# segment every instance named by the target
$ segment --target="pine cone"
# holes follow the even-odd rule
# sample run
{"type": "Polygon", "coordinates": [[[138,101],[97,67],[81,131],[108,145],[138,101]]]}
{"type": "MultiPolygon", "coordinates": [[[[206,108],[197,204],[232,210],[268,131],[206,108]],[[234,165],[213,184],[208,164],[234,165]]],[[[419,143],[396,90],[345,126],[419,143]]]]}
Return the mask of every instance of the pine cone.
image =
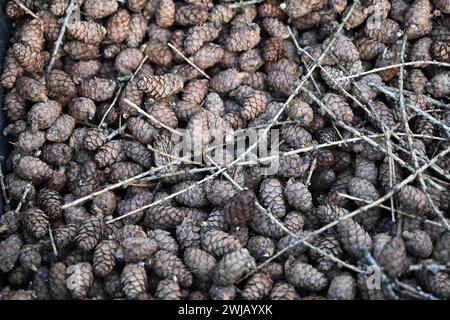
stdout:
{"type": "Polygon", "coordinates": [[[53,170],[45,163],[39,159],[35,157],[31,156],[25,156],[21,157],[16,165],[15,171],[18,176],[24,179],[33,181],[33,183],[39,183],[50,178],[53,174],[53,170]]]}
{"type": "Polygon", "coordinates": [[[75,21],[77,22],[70,23],[67,27],[67,34],[72,38],[76,40],[82,41],[88,44],[94,45],[98,45],[102,42],[106,35],[106,29],[100,24],[93,21],[75,21]]]}
{"type": "Polygon", "coordinates": [[[269,211],[277,218],[281,218],[285,216],[286,212],[286,207],[283,195],[283,187],[279,180],[275,179],[267,179],[262,182],[260,189],[260,195],[263,206],[269,211]]]}
{"type": "Polygon", "coordinates": [[[119,53],[116,57],[114,66],[117,71],[121,74],[125,74],[133,72],[137,69],[141,62],[143,58],[143,53],[139,49],[133,48],[127,48],[119,53]]]}
{"type": "Polygon", "coordinates": [[[3,110],[6,116],[9,121],[15,121],[21,119],[25,119],[27,114],[27,109],[25,105],[26,100],[14,89],[7,93],[5,97],[3,110]]]}
{"type": "Polygon", "coordinates": [[[122,241],[121,245],[123,254],[123,260],[127,263],[135,263],[144,260],[149,259],[158,249],[156,241],[147,238],[137,237],[129,237],[122,241]]]}
{"type": "Polygon", "coordinates": [[[36,103],[39,102],[48,100],[45,86],[36,80],[23,76],[18,79],[16,83],[17,92],[25,99],[36,103]]]}
{"type": "Polygon", "coordinates": [[[99,219],[95,217],[91,217],[83,222],[80,227],[76,239],[78,247],[83,251],[86,252],[93,250],[100,241],[101,241],[104,229],[103,222],[99,219]]]}
{"type": "Polygon", "coordinates": [[[213,272],[215,269],[217,264],[216,260],[213,256],[206,252],[200,249],[196,248],[187,248],[184,252],[184,262],[189,269],[191,270],[195,277],[196,277],[203,281],[209,281],[213,272]]]}
{"type": "Polygon", "coordinates": [[[260,28],[258,24],[252,23],[244,23],[240,24],[236,24],[231,28],[230,33],[225,40],[225,45],[226,49],[232,52],[241,52],[249,50],[255,47],[259,43],[260,39],[260,28]]]}
{"type": "Polygon", "coordinates": [[[276,250],[276,247],[274,242],[271,238],[257,235],[249,238],[247,244],[247,248],[253,257],[258,260],[262,261],[266,260],[272,256],[273,256],[276,250]]]}
{"type": "MultiPolygon", "coordinates": [[[[119,202],[117,209],[117,215],[123,215],[129,212],[131,212],[141,207],[152,203],[153,199],[153,193],[146,191],[144,191],[139,193],[128,199],[123,200],[119,202]]],[[[129,221],[137,223],[142,219],[145,213],[143,212],[138,212],[131,216],[126,218],[126,222],[130,222],[129,221]]]]}
{"type": "Polygon", "coordinates": [[[95,59],[98,57],[98,47],[95,45],[87,44],[83,42],[79,41],[70,41],[63,46],[64,51],[73,59],[76,60],[85,61],[95,59]]]}
{"type": "Polygon", "coordinates": [[[312,208],[313,204],[312,203],[312,198],[311,194],[305,185],[299,182],[294,182],[293,180],[289,180],[286,185],[284,189],[284,195],[288,203],[294,208],[303,212],[308,211],[312,208]]]}
{"type": "Polygon", "coordinates": [[[24,70],[30,73],[39,73],[43,71],[43,68],[46,61],[45,55],[38,49],[26,44],[18,42],[12,46],[12,50],[15,58],[18,63],[22,66],[24,70]]]}
{"type": "Polygon", "coordinates": [[[108,180],[112,183],[116,183],[120,181],[126,180],[136,176],[143,172],[143,168],[139,164],[132,162],[116,162],[110,166],[105,169],[105,173],[108,177],[108,180]]]}
{"type": "Polygon", "coordinates": [[[46,137],[48,141],[57,142],[61,142],[65,141],[69,139],[75,126],[75,119],[69,115],[63,114],[53,123],[46,133],[46,137]]]}
{"type": "Polygon", "coordinates": [[[182,298],[182,294],[179,287],[178,283],[174,277],[174,280],[170,279],[164,279],[160,281],[159,280],[158,286],[156,290],[155,296],[159,299],[164,300],[181,300],[182,298]]]}
{"type": "Polygon", "coordinates": [[[273,300],[299,300],[300,298],[295,289],[295,287],[288,283],[282,282],[279,282],[275,283],[271,291],[270,295],[270,299],[273,300]]]}
{"type": "Polygon", "coordinates": [[[296,261],[288,269],[286,275],[287,281],[296,287],[300,289],[304,289],[312,291],[320,291],[328,286],[328,281],[324,274],[323,274],[312,266],[308,264],[296,261]]]}
{"type": "Polygon", "coordinates": [[[158,204],[147,209],[147,213],[145,219],[145,223],[150,226],[165,229],[169,229],[174,227],[178,225],[182,222],[185,217],[185,212],[178,208],[174,207],[164,204],[158,204]]]}
{"type": "Polygon", "coordinates": [[[175,20],[175,16],[176,8],[174,2],[171,0],[161,0],[156,10],[155,20],[156,24],[163,28],[168,28],[174,24],[175,20]]]}
{"type": "Polygon", "coordinates": [[[73,298],[78,299],[85,299],[89,293],[93,283],[94,279],[94,275],[92,269],[91,263],[79,263],[74,265],[69,266],[66,270],[67,280],[67,286],[73,298]]]}
{"type": "Polygon", "coordinates": [[[296,18],[301,17],[313,11],[318,10],[323,6],[324,2],[323,0],[309,0],[300,2],[293,0],[287,0],[279,6],[284,11],[292,18],[296,18]]]}
{"type": "Polygon", "coordinates": [[[185,6],[180,6],[176,8],[175,19],[176,23],[183,26],[200,25],[208,20],[208,10],[206,7],[199,5],[187,5],[185,6]]]}
{"type": "Polygon", "coordinates": [[[89,98],[94,101],[99,102],[108,100],[112,98],[116,90],[117,86],[116,82],[112,80],[108,79],[96,78],[91,79],[82,81],[80,87],[80,92],[79,90],[81,96],[89,98]]]}
{"type": "Polygon", "coordinates": [[[50,293],[52,298],[58,300],[65,300],[69,299],[70,295],[66,283],[66,266],[61,262],[56,262],[51,265],[49,272],[49,279],[50,293]]]}
{"type": "Polygon", "coordinates": [[[412,213],[416,213],[423,214],[429,211],[428,206],[428,200],[425,194],[420,190],[412,186],[407,185],[403,187],[397,195],[397,198],[403,210],[412,213]]]}
{"type": "MultiPolygon", "coordinates": [[[[327,253],[332,255],[337,258],[341,257],[343,253],[339,240],[333,236],[328,236],[319,240],[315,243],[316,247],[322,250],[327,253]]],[[[318,270],[325,273],[331,271],[336,265],[336,263],[327,257],[321,255],[315,251],[310,251],[311,258],[316,261],[316,266],[318,270]]]]}
{"type": "Polygon", "coordinates": [[[111,191],[107,191],[95,197],[92,202],[91,207],[91,212],[97,215],[105,216],[112,215],[114,212],[116,208],[116,195],[111,191]]]}
{"type": "Polygon", "coordinates": [[[146,19],[141,13],[131,14],[129,25],[129,32],[126,41],[127,47],[132,48],[137,48],[142,42],[145,36],[147,30],[148,28],[146,19]]]}
{"type": "Polygon", "coordinates": [[[176,276],[179,282],[180,286],[187,288],[192,285],[193,278],[191,273],[182,260],[168,252],[163,250],[159,250],[154,256],[152,265],[152,269],[155,274],[159,277],[165,278],[173,276],[176,276]]]}
{"type": "Polygon", "coordinates": [[[124,150],[123,142],[120,140],[114,140],[107,142],[102,146],[101,146],[106,140],[106,136],[102,137],[103,133],[100,135],[96,135],[95,138],[100,138],[95,140],[91,140],[88,144],[90,148],[94,148],[94,150],[100,147],[99,151],[95,154],[94,159],[97,165],[101,168],[106,167],[125,160],[126,158],[126,154],[124,150]]]}
{"type": "Polygon", "coordinates": [[[52,100],[48,100],[45,102],[40,102],[34,105],[31,109],[28,114],[28,121],[33,129],[41,130],[49,128],[56,120],[59,116],[61,112],[61,105],[57,102],[52,100]]]}
{"type": "Polygon", "coordinates": [[[219,261],[213,274],[213,281],[216,285],[225,286],[232,285],[248,272],[255,267],[255,262],[253,258],[249,253],[247,249],[238,249],[227,254],[219,261]]]}
{"type": "Polygon", "coordinates": [[[13,49],[9,49],[6,54],[4,62],[3,72],[0,78],[0,82],[3,87],[7,89],[12,89],[15,84],[17,79],[23,74],[24,70],[16,59],[14,53],[13,49]]]}
{"type": "Polygon", "coordinates": [[[337,230],[339,238],[345,250],[350,254],[355,257],[360,258],[362,257],[361,249],[365,249],[370,252],[373,246],[372,240],[369,234],[356,222],[350,219],[348,219],[341,222],[337,225],[337,230]]]}
{"type": "Polygon", "coordinates": [[[411,254],[415,256],[420,258],[425,259],[430,256],[433,251],[433,243],[429,235],[425,231],[419,230],[411,232],[406,231],[402,233],[402,238],[404,239],[405,243],[406,250],[411,254]]]}
{"type": "Polygon", "coordinates": [[[291,147],[296,148],[302,148],[308,146],[312,143],[312,138],[308,131],[304,130],[300,125],[294,124],[290,124],[281,126],[281,136],[291,147]]]}
{"type": "Polygon", "coordinates": [[[145,76],[137,83],[139,90],[146,92],[152,97],[156,99],[161,99],[166,98],[182,90],[183,86],[183,81],[179,75],[169,73],[161,76],[145,76]]]}
{"type": "Polygon", "coordinates": [[[442,263],[448,263],[450,260],[450,233],[446,232],[441,235],[436,241],[433,250],[433,259],[434,259],[442,263]]]}
{"type": "Polygon", "coordinates": [[[245,300],[261,300],[270,294],[272,287],[272,281],[269,276],[263,273],[257,273],[252,276],[246,284],[244,288],[241,293],[241,297],[245,300]]]}
{"type": "Polygon", "coordinates": [[[432,8],[431,4],[429,0],[415,0],[408,8],[405,13],[405,21],[406,28],[405,32],[409,39],[414,39],[419,38],[429,33],[433,28],[431,20],[432,16],[431,12],[432,8]]]}
{"type": "Polygon", "coordinates": [[[171,236],[170,232],[160,229],[154,229],[148,232],[148,238],[153,240],[156,241],[159,250],[163,249],[173,254],[178,254],[179,248],[177,241],[171,236]]]}
{"type": "Polygon", "coordinates": [[[327,93],[323,98],[323,102],[325,105],[336,118],[338,120],[342,121],[347,124],[352,123],[354,116],[352,110],[348,104],[343,97],[332,93],[327,93]]]}
{"type": "Polygon", "coordinates": [[[116,251],[117,253],[118,246],[115,241],[107,240],[103,240],[105,241],[100,242],[95,249],[93,256],[93,270],[96,276],[104,278],[108,276],[111,272],[116,264],[115,257],[116,251]]]}
{"type": "Polygon", "coordinates": [[[327,298],[333,300],[354,300],[356,292],[356,281],[349,273],[345,272],[333,278],[328,289],[328,293],[327,298]]]}
{"type": "Polygon", "coordinates": [[[112,16],[108,18],[106,25],[106,30],[107,32],[105,41],[108,43],[119,43],[123,42],[127,38],[129,30],[130,19],[130,15],[126,9],[118,9],[112,16]]]}
{"type": "Polygon", "coordinates": [[[18,234],[13,234],[8,237],[2,241],[0,241],[0,270],[5,273],[12,270],[16,262],[19,257],[21,248],[22,248],[23,242],[21,238],[18,234]]]}
{"type": "Polygon", "coordinates": [[[148,284],[146,272],[144,268],[138,264],[127,264],[124,268],[121,275],[121,281],[123,288],[122,290],[129,299],[135,299],[146,292],[148,284]]]}
{"type": "Polygon", "coordinates": [[[184,40],[184,50],[186,55],[192,55],[198,51],[204,44],[209,42],[217,38],[221,29],[217,27],[211,22],[207,22],[200,26],[194,26],[189,28],[184,40]]]}
{"type": "Polygon", "coordinates": [[[245,190],[238,193],[225,205],[224,210],[224,219],[228,224],[236,226],[240,225],[244,225],[251,219],[254,214],[256,209],[255,206],[256,196],[251,190],[245,190]]]}
{"type": "Polygon", "coordinates": [[[62,202],[62,198],[58,192],[53,190],[43,188],[39,191],[38,195],[37,204],[50,219],[54,220],[60,218],[62,214],[62,208],[61,210],[62,202]]]}
{"type": "Polygon", "coordinates": [[[82,97],[73,99],[69,104],[68,113],[77,121],[88,122],[94,119],[96,111],[96,107],[94,102],[90,99],[82,97]]]}
{"type": "Polygon", "coordinates": [[[202,248],[211,254],[217,257],[221,257],[224,255],[237,250],[241,248],[242,246],[238,239],[231,235],[225,232],[220,230],[213,229],[205,232],[202,236],[201,242],[202,248]]]}

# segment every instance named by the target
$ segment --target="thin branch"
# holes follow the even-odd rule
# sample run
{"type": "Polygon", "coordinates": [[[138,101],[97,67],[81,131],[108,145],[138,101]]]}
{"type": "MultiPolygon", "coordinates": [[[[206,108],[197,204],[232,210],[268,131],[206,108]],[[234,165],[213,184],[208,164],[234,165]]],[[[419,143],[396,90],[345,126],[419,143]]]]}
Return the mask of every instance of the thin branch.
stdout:
{"type": "Polygon", "coordinates": [[[17,4],[20,7],[28,14],[41,22],[43,21],[34,13],[20,1],[18,0],[13,0],[13,2],[17,4]]]}
{"type": "Polygon", "coordinates": [[[23,205],[30,190],[32,185],[31,183],[28,183],[25,188],[25,190],[21,198],[19,203],[14,211],[15,216],[16,215],[20,212],[21,208],[23,205]]]}
{"type": "Polygon", "coordinates": [[[46,73],[49,73],[52,69],[57,57],[58,51],[62,43],[63,38],[71,15],[76,6],[77,8],[76,0],[71,0],[66,10],[65,17],[63,21],[63,23],[61,27],[51,55],[51,58],[46,70],[46,73]]]}
{"type": "Polygon", "coordinates": [[[366,247],[360,249],[361,254],[362,252],[363,258],[368,262],[366,263],[376,269],[379,273],[381,277],[381,280],[387,290],[387,292],[390,298],[394,300],[399,300],[399,299],[398,295],[394,292],[394,284],[386,275],[383,270],[372,256],[368,250],[366,247]]]}
{"type": "Polygon", "coordinates": [[[256,0],[242,1],[243,0],[236,2],[229,4],[228,3],[228,7],[233,8],[242,8],[248,5],[255,4],[256,4],[266,1],[264,0],[256,0]]]}
{"type": "Polygon", "coordinates": [[[183,136],[183,134],[169,126],[161,122],[151,115],[149,114],[141,108],[131,101],[129,99],[125,98],[124,101],[126,103],[130,106],[135,109],[141,114],[148,118],[149,119],[153,122],[164,128],[172,133],[173,133],[179,136],[183,136]]]}
{"type": "Polygon", "coordinates": [[[188,58],[177,48],[172,44],[168,42],[168,46],[172,49],[179,55],[190,65],[193,67],[205,77],[208,79],[211,79],[207,74],[194,63],[188,58]]]}
{"type": "Polygon", "coordinates": [[[5,209],[6,211],[9,210],[11,201],[8,195],[7,189],[5,184],[4,179],[3,171],[1,165],[0,166],[0,186],[5,205],[5,209]]]}
{"type": "Polygon", "coordinates": [[[192,164],[198,165],[202,165],[202,163],[196,162],[186,158],[187,157],[183,158],[172,155],[160,150],[154,148],[150,145],[147,145],[147,149],[148,149],[165,157],[171,158],[171,159],[187,163],[192,164]]]}
{"type": "Polygon", "coordinates": [[[341,81],[349,79],[356,78],[366,75],[394,68],[398,68],[404,66],[418,65],[423,64],[436,65],[444,67],[450,67],[450,63],[440,62],[438,61],[422,60],[420,61],[413,61],[395,64],[384,66],[385,67],[376,68],[363,72],[343,77],[337,78],[336,81],[341,81]]]}
{"type": "Polygon", "coordinates": [[[49,229],[48,227],[50,241],[54,256],[56,257],[58,256],[58,252],[54,239],[53,233],[51,228],[49,224],[49,229]]]}

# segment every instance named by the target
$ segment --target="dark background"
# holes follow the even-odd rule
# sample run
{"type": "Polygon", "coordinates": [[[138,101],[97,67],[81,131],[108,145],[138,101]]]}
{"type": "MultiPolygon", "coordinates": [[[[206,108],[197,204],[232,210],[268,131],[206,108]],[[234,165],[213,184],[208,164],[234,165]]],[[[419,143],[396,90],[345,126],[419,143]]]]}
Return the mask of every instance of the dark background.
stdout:
{"type": "MultiPolygon", "coordinates": [[[[4,14],[4,7],[6,1],[0,0],[0,75],[3,71],[3,62],[6,51],[9,46],[9,41],[11,24],[6,18],[4,14]]],[[[7,144],[4,138],[2,133],[6,123],[5,117],[3,113],[3,109],[4,89],[0,86],[0,141],[0,156],[2,156],[1,164],[3,168],[4,158],[7,152],[7,144]]],[[[0,197],[0,216],[3,212],[3,199],[4,198],[0,197]]]]}
{"type": "MultiPolygon", "coordinates": [[[[0,0],[0,75],[3,71],[3,62],[6,51],[9,47],[9,43],[11,23],[5,18],[4,12],[5,0],[0,0]]],[[[4,138],[2,133],[6,123],[6,120],[3,111],[4,90],[0,85],[0,156],[2,156],[1,160],[1,164],[2,168],[7,152],[7,144],[4,138]]],[[[3,212],[3,199],[0,195],[0,216],[3,212]]],[[[3,276],[0,272],[0,288],[2,288],[3,276]]]]}

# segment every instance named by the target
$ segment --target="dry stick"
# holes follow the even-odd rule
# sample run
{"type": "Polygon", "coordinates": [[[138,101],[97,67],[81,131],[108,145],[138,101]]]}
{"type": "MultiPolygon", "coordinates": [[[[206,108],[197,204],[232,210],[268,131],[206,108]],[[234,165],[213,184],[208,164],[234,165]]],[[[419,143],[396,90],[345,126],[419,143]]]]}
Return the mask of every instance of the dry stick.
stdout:
{"type": "Polygon", "coordinates": [[[404,66],[416,65],[421,64],[425,64],[436,65],[446,67],[450,67],[450,63],[426,60],[422,60],[420,61],[414,61],[395,64],[390,65],[383,67],[373,69],[363,72],[343,77],[337,78],[336,81],[341,81],[349,79],[355,78],[374,73],[394,68],[398,68],[404,66]]]}
{"type": "Polygon", "coordinates": [[[125,98],[124,101],[126,103],[130,106],[138,111],[138,112],[146,117],[155,123],[156,123],[167,130],[179,136],[183,136],[183,134],[169,126],[161,122],[151,115],[149,114],[141,108],[131,101],[129,99],[125,98]]]}
{"type": "Polygon", "coordinates": [[[70,207],[75,206],[91,199],[106,192],[113,190],[134,181],[152,174],[170,165],[170,162],[169,164],[155,168],[153,168],[140,174],[130,178],[111,185],[105,188],[75,200],[66,204],[62,205],[61,209],[66,209],[70,207]]]}
{"type": "Polygon", "coordinates": [[[395,300],[399,300],[399,297],[395,294],[394,289],[394,285],[386,275],[383,270],[380,266],[375,260],[368,250],[364,247],[365,248],[359,248],[359,250],[362,254],[365,261],[366,260],[367,264],[375,268],[379,273],[380,274],[382,283],[384,284],[387,290],[387,292],[390,298],[395,300]]]}
{"type": "Polygon", "coordinates": [[[14,211],[14,215],[17,215],[19,212],[31,188],[32,184],[31,182],[29,183],[28,183],[23,194],[19,203],[14,211]]]}
{"type": "MultiPolygon", "coordinates": [[[[449,109],[450,107],[450,105],[435,99],[428,96],[423,96],[429,103],[437,106],[449,109]]],[[[398,93],[399,89],[385,85],[382,86],[387,89],[396,93],[398,93]]],[[[403,90],[405,95],[409,96],[413,96],[417,95],[417,93],[406,90],[403,90]]],[[[439,111],[439,109],[435,110],[425,110],[428,111],[439,111]]]]}
{"type": "Polygon", "coordinates": [[[49,236],[53,252],[54,256],[56,257],[58,256],[58,252],[54,239],[53,233],[51,228],[49,224],[49,229],[48,227],[49,232],[49,236]]]}
{"type": "Polygon", "coordinates": [[[106,111],[101,120],[99,125],[98,126],[99,128],[103,126],[103,124],[106,119],[106,118],[112,109],[115,105],[120,95],[127,84],[134,79],[137,74],[141,69],[148,57],[149,56],[145,55],[144,56],[137,68],[134,72],[131,77],[126,83],[121,85],[114,98],[114,99],[106,111]]]}
{"type": "Polygon", "coordinates": [[[205,77],[208,79],[211,79],[205,72],[196,65],[188,58],[178,49],[172,44],[168,42],[168,46],[172,49],[179,55],[190,65],[193,67],[205,77]]]}
{"type": "MultiPolygon", "coordinates": [[[[431,121],[433,123],[439,126],[449,133],[450,133],[450,127],[430,115],[414,105],[408,104],[408,107],[417,113],[431,121]]],[[[369,86],[375,88],[394,99],[397,100],[399,99],[398,95],[386,89],[384,85],[378,85],[373,83],[369,83],[369,86]]]]}
{"type": "Polygon", "coordinates": [[[439,158],[444,156],[450,153],[450,147],[441,152],[429,161],[431,162],[424,165],[414,172],[412,173],[402,181],[394,186],[390,191],[383,196],[376,200],[371,203],[357,209],[344,216],[340,217],[334,221],[314,231],[310,234],[296,241],[285,248],[279,251],[273,256],[268,259],[263,263],[256,268],[253,272],[255,272],[279,257],[287,251],[298,245],[302,240],[307,240],[313,237],[317,236],[339,224],[341,222],[352,218],[357,215],[370,209],[378,206],[391,197],[405,186],[410,183],[416,178],[418,174],[423,172],[436,162],[439,158]]]}
{"type": "Polygon", "coordinates": [[[249,148],[232,162],[225,167],[197,182],[189,186],[188,187],[170,195],[153,203],[124,214],[107,222],[109,224],[152,207],[183,193],[219,175],[226,170],[239,162],[256,147],[257,147],[261,139],[265,138],[273,125],[278,119],[285,109],[297,94],[317,67],[328,53],[338,36],[342,31],[346,22],[348,21],[355,7],[359,2],[359,0],[354,0],[354,1],[349,11],[338,28],[331,40],[320,56],[308,72],[303,78],[288,98],[269,124],[258,138],[256,142],[252,144],[249,148]]]}
{"type": "MultiPolygon", "coordinates": [[[[414,219],[419,220],[422,222],[437,226],[442,228],[446,228],[441,224],[432,220],[424,219],[421,217],[411,214],[410,214],[398,209],[395,209],[395,213],[396,212],[401,215],[409,217],[414,219]]],[[[355,201],[361,201],[369,204],[371,202],[368,200],[341,193],[338,193],[339,196],[355,201]]],[[[391,210],[391,208],[382,204],[379,204],[378,207],[379,207],[386,210],[391,210]]]]}
{"type": "Polygon", "coordinates": [[[5,203],[5,207],[6,211],[9,210],[11,201],[8,195],[6,185],[5,186],[3,171],[1,165],[0,166],[0,185],[2,193],[3,198],[5,203]]]}
{"type": "MultiPolygon", "coordinates": [[[[333,255],[328,253],[306,241],[302,241],[302,244],[313,250],[318,252],[320,255],[324,256],[337,263],[353,271],[360,273],[366,273],[366,272],[338,258],[333,255]]],[[[269,217],[271,221],[278,225],[280,228],[290,236],[298,240],[298,235],[297,235],[281,223],[277,218],[273,216],[271,212],[265,208],[255,199],[255,204],[262,213],[269,217]]],[[[225,170],[222,175],[235,186],[239,190],[241,191],[245,189],[239,185],[225,170]]],[[[206,155],[209,159],[218,169],[222,168],[208,155],[206,155]]]]}
{"type": "Polygon", "coordinates": [[[174,160],[180,161],[186,163],[198,165],[202,165],[202,163],[196,162],[186,158],[182,158],[172,155],[160,150],[154,148],[150,145],[147,145],[147,149],[148,149],[163,156],[170,158],[174,160]]]}
{"type": "Polygon", "coordinates": [[[308,187],[309,187],[312,176],[314,171],[317,164],[317,158],[314,158],[310,166],[308,173],[307,179],[305,181],[305,186],[308,187]]]}
{"type": "Polygon", "coordinates": [[[34,13],[20,1],[18,0],[13,0],[13,2],[17,4],[20,7],[28,14],[41,22],[43,21],[34,13]]]}
{"type": "Polygon", "coordinates": [[[66,10],[65,17],[63,21],[63,25],[61,27],[51,55],[51,58],[46,70],[46,73],[49,73],[51,71],[56,60],[57,54],[62,42],[67,26],[69,22],[69,19],[75,7],[77,7],[76,2],[75,0],[71,0],[66,10]]]}
{"type": "MultiPolygon", "coordinates": [[[[364,136],[361,135],[357,137],[354,137],[322,144],[314,145],[292,150],[291,151],[281,152],[265,157],[238,163],[237,165],[244,166],[254,165],[258,164],[262,162],[266,162],[281,156],[286,156],[303,153],[323,148],[326,148],[338,145],[357,142],[366,138],[373,138],[382,137],[385,135],[380,133],[378,134],[372,134],[364,136]]],[[[424,135],[418,134],[413,134],[414,137],[424,138],[428,138],[433,139],[433,136],[424,135]]],[[[403,133],[398,133],[401,136],[406,134],[403,133]]],[[[441,138],[435,137],[437,140],[441,140],[441,138]]]]}
{"type": "Polygon", "coordinates": [[[243,1],[241,0],[241,1],[229,4],[228,3],[228,7],[233,8],[242,8],[248,5],[261,3],[262,2],[266,0],[255,0],[243,1]]]}
{"type": "Polygon", "coordinates": [[[420,290],[397,280],[396,279],[395,283],[397,286],[398,287],[409,291],[415,294],[419,297],[428,300],[440,300],[431,294],[427,293],[426,293],[420,290]]]}
{"type": "Polygon", "coordinates": [[[171,177],[179,175],[190,174],[194,174],[208,172],[215,171],[217,167],[211,166],[207,167],[197,168],[195,168],[187,170],[181,170],[173,172],[165,173],[161,174],[157,174],[153,176],[140,179],[139,182],[145,182],[154,181],[159,179],[171,177]]]}

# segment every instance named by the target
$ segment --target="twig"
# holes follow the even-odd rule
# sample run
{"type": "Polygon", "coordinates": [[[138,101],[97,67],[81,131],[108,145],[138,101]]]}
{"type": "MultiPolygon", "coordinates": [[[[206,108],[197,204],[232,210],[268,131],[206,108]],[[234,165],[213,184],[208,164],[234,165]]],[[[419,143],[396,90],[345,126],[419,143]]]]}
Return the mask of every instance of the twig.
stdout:
{"type": "Polygon", "coordinates": [[[9,210],[11,201],[8,195],[6,185],[5,186],[3,171],[1,165],[0,166],[0,186],[2,191],[2,195],[5,203],[5,209],[6,211],[9,210]]]}
{"type": "Polygon", "coordinates": [[[41,22],[43,21],[34,13],[20,1],[18,0],[12,0],[28,14],[41,22]]]}
{"type": "Polygon", "coordinates": [[[317,160],[318,159],[314,158],[310,166],[308,173],[308,175],[305,181],[305,185],[307,188],[310,184],[311,179],[314,171],[317,164],[317,160]]]}
{"type": "Polygon", "coordinates": [[[133,81],[135,77],[141,69],[145,62],[148,58],[148,55],[144,55],[140,63],[129,79],[128,78],[127,83],[121,85],[114,98],[114,99],[108,108],[103,116],[99,125],[98,126],[99,128],[103,126],[105,120],[108,115],[117,102],[118,99],[123,90],[128,83],[128,82],[133,81]]]}
{"type": "Polygon", "coordinates": [[[17,215],[20,211],[23,204],[24,203],[27,196],[31,188],[32,184],[30,183],[28,183],[22,196],[19,203],[14,211],[14,214],[17,215]]]}
{"type": "Polygon", "coordinates": [[[367,263],[378,271],[381,277],[381,280],[387,290],[387,292],[390,298],[395,300],[399,300],[399,299],[398,295],[394,292],[394,285],[386,275],[383,270],[375,260],[369,252],[367,248],[363,247],[365,248],[360,248],[359,251],[363,254],[363,258],[367,261],[367,263]]]}
{"type": "Polygon", "coordinates": [[[440,300],[433,295],[428,293],[426,293],[424,292],[407,284],[404,283],[397,280],[395,282],[398,288],[401,288],[406,290],[414,294],[419,298],[421,298],[427,300],[440,300]]]}
{"type": "Polygon", "coordinates": [[[51,58],[46,70],[46,73],[49,73],[52,69],[57,57],[58,51],[62,43],[63,38],[68,24],[69,23],[69,19],[74,9],[77,5],[75,0],[71,0],[66,10],[65,17],[63,23],[61,27],[51,55],[51,58]]]}
{"type": "Polygon", "coordinates": [[[260,3],[266,0],[257,0],[241,1],[243,0],[229,4],[228,3],[228,7],[233,8],[242,8],[248,5],[260,3]]]}
{"type": "Polygon", "coordinates": [[[205,77],[208,79],[211,79],[207,74],[194,63],[188,58],[177,48],[172,44],[168,42],[168,46],[172,49],[179,55],[190,65],[193,67],[205,77]]]}
{"type": "Polygon", "coordinates": [[[141,108],[131,101],[126,98],[124,100],[125,104],[126,103],[130,106],[138,111],[138,112],[146,117],[155,123],[156,123],[167,130],[179,136],[183,136],[183,134],[176,130],[171,127],[170,127],[156,119],[156,118],[149,114],[141,108]]]}
{"type": "Polygon", "coordinates": [[[183,158],[172,155],[160,150],[154,148],[150,145],[147,145],[147,148],[155,153],[161,154],[161,155],[172,159],[175,160],[191,164],[200,165],[202,165],[202,163],[196,162],[186,158],[187,157],[183,158]]]}
{"type": "Polygon", "coordinates": [[[107,137],[108,141],[109,140],[113,139],[116,135],[122,134],[123,131],[128,127],[128,123],[125,123],[125,124],[121,126],[117,129],[111,132],[107,137]]]}
{"type": "Polygon", "coordinates": [[[385,67],[376,68],[363,72],[343,77],[337,78],[336,81],[341,81],[349,79],[355,78],[374,73],[394,68],[398,68],[402,66],[418,65],[423,64],[436,65],[446,67],[450,67],[450,63],[440,62],[438,61],[422,60],[420,61],[413,61],[395,64],[384,66],[385,67]]]}
{"type": "Polygon", "coordinates": [[[53,252],[54,256],[56,257],[58,256],[58,252],[54,239],[53,233],[50,224],[48,229],[49,231],[49,236],[53,252]]]}
{"type": "MultiPolygon", "coordinates": [[[[359,273],[363,273],[364,271],[338,258],[333,255],[328,253],[306,241],[302,241],[302,244],[335,262],[349,269],[359,273]]],[[[300,237],[294,233],[281,223],[277,218],[272,215],[272,213],[265,208],[256,200],[255,204],[262,213],[269,217],[270,220],[276,224],[286,233],[293,238],[297,239],[300,237]]],[[[228,180],[240,191],[245,190],[225,171],[221,174],[228,180]]],[[[222,169],[208,154],[206,157],[218,168],[216,169],[222,169]]],[[[245,277],[238,280],[240,281],[244,279],[245,277]]]]}
{"type": "MultiPolygon", "coordinates": [[[[401,215],[409,217],[420,221],[426,223],[437,226],[442,228],[446,228],[441,224],[432,220],[424,219],[421,217],[402,211],[398,209],[394,209],[395,212],[401,215]]],[[[360,198],[349,195],[348,194],[338,193],[339,196],[355,201],[358,201],[367,203],[371,203],[372,202],[365,199],[360,198]]],[[[382,204],[379,204],[378,207],[379,207],[386,210],[391,210],[391,208],[382,204]]]]}
{"type": "Polygon", "coordinates": [[[118,188],[128,184],[129,183],[153,174],[158,171],[170,165],[171,164],[166,164],[168,165],[160,166],[162,167],[153,168],[140,174],[125,180],[118,182],[98,191],[97,191],[85,196],[63,205],[62,205],[61,209],[66,209],[70,207],[78,205],[95,197],[104,193],[118,188]]]}
{"type": "Polygon", "coordinates": [[[450,147],[442,151],[427,163],[411,174],[402,181],[394,186],[390,191],[383,196],[369,204],[365,206],[359,208],[355,210],[344,216],[340,217],[336,220],[312,232],[308,235],[298,240],[286,247],[279,251],[274,255],[268,259],[263,263],[257,267],[255,271],[260,269],[272,261],[276,259],[289,250],[293,248],[298,245],[301,241],[310,239],[313,237],[317,236],[339,224],[341,222],[349,219],[357,215],[370,209],[378,206],[391,197],[400,190],[406,185],[410,183],[416,178],[418,174],[426,170],[441,157],[442,157],[450,153],[450,147]]]}
{"type": "Polygon", "coordinates": [[[100,128],[105,127],[104,123],[108,115],[111,111],[112,109],[115,105],[117,101],[125,86],[124,84],[121,84],[115,95],[113,100],[104,114],[98,126],[98,128],[100,128]]]}

